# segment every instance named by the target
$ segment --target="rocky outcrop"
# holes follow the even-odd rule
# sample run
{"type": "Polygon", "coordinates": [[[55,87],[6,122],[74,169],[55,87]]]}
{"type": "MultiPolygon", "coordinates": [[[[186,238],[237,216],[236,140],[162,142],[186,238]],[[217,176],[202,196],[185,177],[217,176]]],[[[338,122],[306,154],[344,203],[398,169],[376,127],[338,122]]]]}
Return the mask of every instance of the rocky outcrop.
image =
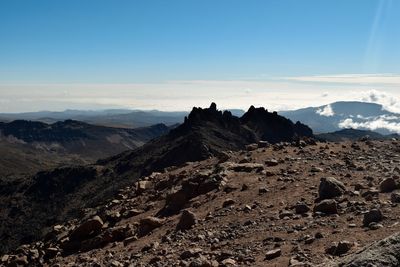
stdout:
{"type": "Polygon", "coordinates": [[[396,234],[382,240],[375,242],[370,245],[365,247],[359,251],[346,257],[342,260],[340,262],[328,265],[329,266],[347,267],[370,266],[380,266],[395,267],[400,266],[400,234],[396,233],[396,234]]]}

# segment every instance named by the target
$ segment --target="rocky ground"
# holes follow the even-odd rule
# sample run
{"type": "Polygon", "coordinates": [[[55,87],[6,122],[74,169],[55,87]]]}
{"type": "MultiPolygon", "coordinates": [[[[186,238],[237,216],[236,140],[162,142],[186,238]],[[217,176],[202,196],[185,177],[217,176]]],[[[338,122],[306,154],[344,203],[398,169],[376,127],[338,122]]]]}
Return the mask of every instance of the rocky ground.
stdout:
{"type": "MultiPolygon", "coordinates": [[[[369,265],[351,265],[352,254],[375,241],[385,238],[399,231],[400,201],[399,179],[400,141],[375,141],[366,140],[357,142],[307,144],[303,142],[290,144],[285,142],[273,145],[263,142],[247,146],[247,151],[221,153],[218,157],[198,162],[190,162],[179,168],[169,168],[144,178],[119,192],[108,204],[85,210],[82,217],[52,227],[44,239],[39,242],[22,246],[16,250],[1,257],[1,266],[191,266],[340,266],[365,266],[369,265]]],[[[363,264],[374,262],[367,260],[363,264]]]]}

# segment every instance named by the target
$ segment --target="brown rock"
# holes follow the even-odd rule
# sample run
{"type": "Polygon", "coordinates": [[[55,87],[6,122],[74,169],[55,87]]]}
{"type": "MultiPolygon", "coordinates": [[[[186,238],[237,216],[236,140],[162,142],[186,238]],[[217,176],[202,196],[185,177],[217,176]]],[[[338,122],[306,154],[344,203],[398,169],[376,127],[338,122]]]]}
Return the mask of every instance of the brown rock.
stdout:
{"type": "Polygon", "coordinates": [[[258,148],[265,148],[270,146],[270,143],[267,141],[260,141],[256,144],[258,144],[258,148]]]}
{"type": "Polygon", "coordinates": [[[380,190],[380,192],[384,193],[388,193],[393,191],[396,190],[397,186],[396,181],[392,178],[387,178],[381,182],[379,186],[380,190]]]}
{"type": "Polygon", "coordinates": [[[169,215],[178,213],[187,203],[191,196],[191,192],[188,192],[184,190],[180,190],[170,193],[166,198],[166,205],[163,210],[165,214],[169,215]]]}
{"type": "Polygon", "coordinates": [[[11,261],[9,266],[29,266],[29,262],[27,256],[25,255],[18,255],[11,261]]]}
{"type": "Polygon", "coordinates": [[[276,166],[280,163],[276,160],[274,159],[270,159],[265,161],[266,166],[271,167],[276,166]]]}
{"type": "Polygon", "coordinates": [[[364,226],[369,226],[369,224],[375,222],[379,222],[383,220],[383,216],[380,210],[378,209],[373,209],[364,214],[363,223],[364,226]]]}
{"type": "Polygon", "coordinates": [[[9,260],[10,256],[6,254],[1,257],[1,262],[4,263],[5,263],[9,260]]]}
{"type": "Polygon", "coordinates": [[[151,217],[147,217],[140,220],[138,231],[139,231],[139,235],[142,236],[146,235],[156,228],[160,227],[164,224],[165,220],[159,218],[153,217],[149,216],[151,217]]]}
{"type": "Polygon", "coordinates": [[[137,190],[140,194],[141,193],[151,188],[152,185],[151,181],[144,180],[142,181],[137,182],[137,190]]]}
{"type": "Polygon", "coordinates": [[[123,241],[124,245],[125,246],[126,246],[135,241],[139,239],[135,236],[132,236],[127,238],[123,241]]]}
{"type": "Polygon", "coordinates": [[[179,222],[176,228],[178,230],[187,230],[191,228],[192,226],[196,224],[198,220],[197,219],[196,215],[192,212],[188,210],[184,210],[181,215],[179,222]]]}
{"type": "Polygon", "coordinates": [[[400,193],[396,192],[397,193],[392,193],[391,196],[391,201],[394,203],[400,203],[400,193]]]}
{"type": "Polygon", "coordinates": [[[227,199],[224,201],[222,206],[225,208],[226,207],[232,206],[235,202],[233,199],[227,198],[229,199],[227,199]]]}
{"type": "Polygon", "coordinates": [[[101,232],[101,230],[103,226],[103,222],[99,216],[96,216],[91,219],[85,222],[79,226],[72,232],[70,236],[70,240],[83,240],[91,236],[93,236],[101,232]]]}
{"type": "Polygon", "coordinates": [[[339,243],[335,243],[331,246],[326,249],[326,253],[335,256],[340,256],[348,252],[353,247],[353,243],[352,243],[348,241],[340,241],[339,243]]]}
{"type": "Polygon", "coordinates": [[[265,259],[267,260],[271,260],[281,256],[281,249],[273,249],[275,250],[271,250],[266,253],[265,259]]]}
{"type": "Polygon", "coordinates": [[[229,259],[226,259],[221,262],[223,266],[228,266],[226,267],[231,266],[235,266],[237,265],[235,260],[231,258],[227,258],[229,259]]]}
{"type": "Polygon", "coordinates": [[[337,197],[343,195],[345,191],[345,187],[343,183],[339,181],[332,177],[328,177],[324,178],[320,179],[319,191],[319,195],[320,199],[329,199],[337,197]]]}
{"type": "Polygon", "coordinates": [[[50,247],[46,249],[45,252],[46,258],[50,259],[56,257],[59,251],[59,249],[54,247],[50,247]]]}
{"type": "Polygon", "coordinates": [[[303,203],[300,203],[296,204],[294,208],[295,208],[296,215],[297,214],[302,214],[306,213],[311,210],[310,209],[307,204],[303,203]]]}
{"type": "Polygon", "coordinates": [[[264,168],[265,167],[261,164],[257,163],[240,163],[238,164],[234,163],[229,166],[230,168],[231,169],[236,172],[257,172],[261,172],[264,168]]]}
{"type": "Polygon", "coordinates": [[[144,212],[143,210],[135,209],[131,209],[126,211],[122,214],[124,218],[128,218],[139,215],[140,214],[144,212]]]}
{"type": "Polygon", "coordinates": [[[248,151],[252,151],[257,149],[258,148],[258,144],[254,144],[256,143],[252,144],[246,145],[246,150],[248,151]]]}
{"type": "Polygon", "coordinates": [[[337,204],[335,200],[331,199],[326,199],[315,205],[314,210],[314,212],[320,212],[326,214],[336,214],[338,213],[337,204]]]}

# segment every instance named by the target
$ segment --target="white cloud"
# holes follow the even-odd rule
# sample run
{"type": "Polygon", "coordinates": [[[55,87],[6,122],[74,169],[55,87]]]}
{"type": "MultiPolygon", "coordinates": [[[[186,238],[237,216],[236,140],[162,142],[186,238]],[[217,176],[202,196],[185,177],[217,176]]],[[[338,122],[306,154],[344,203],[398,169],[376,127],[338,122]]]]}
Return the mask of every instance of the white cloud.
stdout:
{"type": "Polygon", "coordinates": [[[392,95],[382,91],[375,90],[371,90],[364,93],[364,96],[362,96],[362,101],[376,103],[381,104],[385,110],[396,113],[400,113],[400,98],[398,98],[392,95]]]}
{"type": "Polygon", "coordinates": [[[368,129],[374,131],[380,129],[385,129],[391,132],[400,133],[400,124],[399,122],[395,122],[388,120],[383,116],[381,116],[373,120],[361,122],[356,122],[352,120],[354,119],[348,118],[340,122],[338,126],[341,128],[366,129],[368,129]]]}
{"type": "Polygon", "coordinates": [[[332,105],[326,105],[326,106],[322,108],[317,110],[316,113],[322,116],[331,117],[329,116],[334,116],[335,114],[331,106],[332,105]]]}
{"type": "Polygon", "coordinates": [[[391,85],[393,86],[400,85],[400,74],[340,74],[336,75],[327,75],[307,76],[287,77],[283,78],[292,81],[318,83],[331,83],[346,84],[369,85],[391,85]]]}
{"type": "MultiPolygon", "coordinates": [[[[106,84],[0,84],[0,95],[2,99],[7,99],[8,103],[1,103],[0,112],[15,112],[45,110],[62,110],[71,108],[84,109],[111,107],[122,107],[140,109],[178,110],[190,110],[194,106],[200,106],[205,107],[210,105],[211,101],[215,101],[221,109],[234,108],[246,109],[251,105],[262,106],[270,110],[289,110],[312,106],[322,106],[337,101],[361,101],[371,95],[371,87],[367,85],[327,83],[307,83],[291,80],[276,78],[271,78],[264,80],[190,80],[168,81],[156,83],[106,84]],[[22,101],[28,98],[32,101],[22,101]]],[[[378,88],[394,98],[400,98],[400,91],[397,87],[386,85],[372,88],[378,88]]],[[[396,105],[391,101],[384,105],[393,110],[396,105]]],[[[382,102],[386,98],[370,98],[382,102]]]]}

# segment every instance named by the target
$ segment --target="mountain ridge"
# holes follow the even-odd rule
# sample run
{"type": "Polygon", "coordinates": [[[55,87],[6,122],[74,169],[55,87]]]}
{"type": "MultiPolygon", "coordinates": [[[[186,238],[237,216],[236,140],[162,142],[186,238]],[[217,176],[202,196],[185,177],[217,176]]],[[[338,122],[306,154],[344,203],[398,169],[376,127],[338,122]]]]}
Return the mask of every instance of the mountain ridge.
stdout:
{"type": "Polygon", "coordinates": [[[0,123],[0,176],[32,174],[40,170],[44,170],[68,165],[69,164],[84,164],[92,163],[101,158],[114,155],[140,146],[152,139],[160,136],[168,132],[173,127],[168,127],[163,124],[152,125],[152,126],[133,129],[128,129],[116,128],[92,125],[82,122],[71,120],[56,122],[52,124],[48,124],[36,121],[17,120],[6,123],[0,123]]]}

